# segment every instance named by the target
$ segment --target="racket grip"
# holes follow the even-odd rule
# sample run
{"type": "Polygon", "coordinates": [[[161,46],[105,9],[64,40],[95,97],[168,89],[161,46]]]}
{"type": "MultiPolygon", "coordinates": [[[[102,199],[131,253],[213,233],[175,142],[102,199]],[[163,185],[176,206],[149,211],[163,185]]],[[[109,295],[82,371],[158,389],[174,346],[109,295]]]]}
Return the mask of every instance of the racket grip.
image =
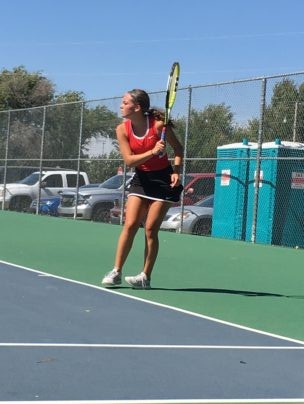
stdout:
{"type": "Polygon", "coordinates": [[[161,133],[161,138],[160,136],[161,140],[165,141],[166,133],[166,127],[164,126],[161,133]]]}
{"type": "MultiPolygon", "coordinates": [[[[161,133],[160,139],[163,141],[165,141],[166,135],[166,127],[164,126],[161,133]]],[[[159,158],[161,158],[166,155],[166,151],[163,152],[159,154],[159,158]]]]}

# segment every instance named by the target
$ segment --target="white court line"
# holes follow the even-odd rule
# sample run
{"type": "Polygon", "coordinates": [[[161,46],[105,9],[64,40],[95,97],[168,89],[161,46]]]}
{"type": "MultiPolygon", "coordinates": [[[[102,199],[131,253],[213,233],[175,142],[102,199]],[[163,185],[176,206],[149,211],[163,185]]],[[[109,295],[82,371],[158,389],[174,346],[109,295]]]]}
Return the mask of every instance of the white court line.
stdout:
{"type": "Polygon", "coordinates": [[[219,350],[223,349],[238,350],[304,350],[304,346],[248,346],[244,345],[240,346],[234,345],[174,345],[166,344],[168,345],[156,344],[115,344],[91,343],[93,344],[85,343],[0,343],[0,347],[31,347],[62,348],[93,348],[116,349],[176,349],[185,350],[183,349],[196,350],[219,350]]]}
{"type": "Polygon", "coordinates": [[[0,260],[0,264],[2,263],[13,267],[21,269],[38,274],[38,276],[43,276],[50,277],[68,282],[73,283],[102,291],[108,293],[115,294],[128,299],[139,301],[156,306],[161,307],[196,317],[212,321],[217,323],[244,330],[286,341],[299,344],[304,346],[304,341],[291,338],[272,333],[267,332],[233,323],[215,318],[172,306],[148,300],[134,296],[128,295],[118,291],[101,287],[83,282],[63,277],[20,265],[11,263],[6,261],[0,260]]]}
{"type": "Polygon", "coordinates": [[[0,403],[15,404],[81,404],[235,404],[274,403],[304,403],[304,399],[291,398],[291,399],[227,399],[209,399],[211,400],[205,399],[174,400],[108,400],[64,400],[56,401],[58,400],[41,401],[37,400],[33,401],[11,401],[7,402],[0,401],[0,403]]]}

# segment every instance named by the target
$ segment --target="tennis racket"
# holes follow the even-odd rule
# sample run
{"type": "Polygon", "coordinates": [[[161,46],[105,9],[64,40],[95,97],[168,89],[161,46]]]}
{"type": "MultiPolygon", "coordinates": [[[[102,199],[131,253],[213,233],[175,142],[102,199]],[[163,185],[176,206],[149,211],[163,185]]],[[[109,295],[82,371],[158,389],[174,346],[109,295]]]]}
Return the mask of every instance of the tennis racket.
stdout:
{"type": "Polygon", "coordinates": [[[166,127],[170,119],[170,114],[176,98],[176,96],[178,85],[180,73],[180,66],[178,62],[174,62],[172,66],[171,71],[168,78],[165,105],[165,115],[164,126],[162,130],[161,136],[161,140],[165,141],[166,135],[166,127]]]}

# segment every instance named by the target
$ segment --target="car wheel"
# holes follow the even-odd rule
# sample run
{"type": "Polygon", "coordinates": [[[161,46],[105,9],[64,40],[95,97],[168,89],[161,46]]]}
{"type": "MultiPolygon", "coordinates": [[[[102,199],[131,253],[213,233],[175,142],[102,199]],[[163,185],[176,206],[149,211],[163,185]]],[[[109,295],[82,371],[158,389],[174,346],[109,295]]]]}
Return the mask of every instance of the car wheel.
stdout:
{"type": "Polygon", "coordinates": [[[13,197],[11,201],[10,200],[9,210],[14,211],[25,212],[29,210],[31,202],[32,202],[31,198],[27,196],[15,196],[17,197],[13,197]]]}
{"type": "Polygon", "coordinates": [[[109,223],[110,221],[110,209],[114,206],[110,205],[105,204],[101,205],[98,205],[94,207],[92,214],[92,221],[109,223]]]}
{"type": "Polygon", "coordinates": [[[200,219],[195,225],[193,229],[192,234],[199,235],[211,235],[212,221],[212,219],[210,218],[203,218],[205,219],[200,219]]]}

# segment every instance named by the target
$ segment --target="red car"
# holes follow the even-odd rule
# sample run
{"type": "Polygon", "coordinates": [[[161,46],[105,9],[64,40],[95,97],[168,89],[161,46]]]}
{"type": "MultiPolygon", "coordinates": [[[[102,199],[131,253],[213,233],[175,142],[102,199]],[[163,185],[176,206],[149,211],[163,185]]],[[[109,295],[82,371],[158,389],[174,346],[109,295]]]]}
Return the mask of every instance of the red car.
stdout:
{"type": "MultiPolygon", "coordinates": [[[[214,193],[215,173],[188,173],[185,175],[184,186],[184,205],[192,205],[198,201],[214,193]]],[[[121,224],[121,207],[118,199],[115,205],[110,211],[110,222],[114,224],[121,224]]]]}
{"type": "Polygon", "coordinates": [[[192,205],[198,201],[214,193],[215,173],[188,173],[185,175],[184,186],[184,205],[192,205]]]}

